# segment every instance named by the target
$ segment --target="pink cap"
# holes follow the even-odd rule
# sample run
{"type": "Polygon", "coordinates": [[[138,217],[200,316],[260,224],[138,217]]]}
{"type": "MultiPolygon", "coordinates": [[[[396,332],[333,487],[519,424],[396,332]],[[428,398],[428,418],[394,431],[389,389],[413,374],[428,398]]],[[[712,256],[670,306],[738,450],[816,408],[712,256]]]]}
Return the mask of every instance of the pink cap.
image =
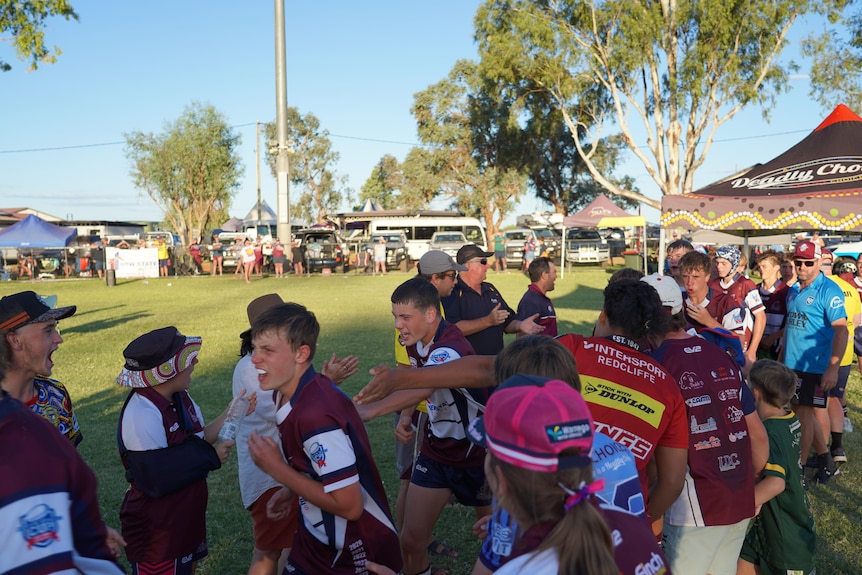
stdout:
{"type": "Polygon", "coordinates": [[[585,466],[592,463],[592,447],[594,435],[594,423],[584,398],[571,385],[563,381],[522,374],[517,374],[506,380],[491,396],[487,404],[484,417],[477,418],[469,425],[468,436],[473,442],[485,447],[499,459],[519,468],[541,472],[554,472],[560,469],[585,466]],[[574,449],[576,453],[561,455],[564,451],[574,449]]]}

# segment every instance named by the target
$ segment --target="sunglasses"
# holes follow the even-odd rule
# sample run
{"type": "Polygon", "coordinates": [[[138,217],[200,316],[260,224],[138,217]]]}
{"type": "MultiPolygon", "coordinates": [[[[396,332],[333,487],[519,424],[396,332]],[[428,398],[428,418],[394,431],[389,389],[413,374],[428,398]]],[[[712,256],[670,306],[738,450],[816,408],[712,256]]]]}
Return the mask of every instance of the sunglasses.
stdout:
{"type": "Polygon", "coordinates": [[[806,261],[798,260],[794,260],[794,265],[798,268],[803,266],[808,267],[812,267],[817,263],[813,260],[804,260],[806,261]]]}
{"type": "Polygon", "coordinates": [[[471,260],[467,263],[479,263],[484,266],[487,265],[488,260],[486,259],[488,258],[480,258],[482,259],[477,259],[471,260]]]}
{"type": "Polygon", "coordinates": [[[457,277],[458,273],[454,271],[451,272],[443,273],[441,277],[446,278],[447,278],[454,281],[457,277]]]}

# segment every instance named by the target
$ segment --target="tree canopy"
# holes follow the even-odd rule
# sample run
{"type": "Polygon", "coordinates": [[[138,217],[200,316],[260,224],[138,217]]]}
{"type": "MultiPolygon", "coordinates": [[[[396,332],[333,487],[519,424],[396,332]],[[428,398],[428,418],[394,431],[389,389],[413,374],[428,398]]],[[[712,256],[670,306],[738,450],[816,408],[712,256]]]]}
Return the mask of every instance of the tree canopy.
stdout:
{"type": "Polygon", "coordinates": [[[136,132],[125,135],[127,157],[132,163],[131,173],[136,187],[145,191],[163,213],[167,224],[184,238],[187,245],[211,226],[210,222],[227,208],[240,183],[240,178],[244,170],[238,152],[242,137],[230,127],[225,117],[212,106],[195,102],[188,106],[177,120],[166,123],[162,134],[136,132]]]}
{"type": "Polygon", "coordinates": [[[407,186],[407,196],[429,191],[450,201],[452,206],[467,214],[484,219],[487,229],[496,230],[526,189],[526,177],[511,160],[516,148],[516,139],[508,135],[519,128],[510,121],[509,104],[494,93],[483,90],[476,63],[462,59],[455,65],[447,78],[416,94],[411,110],[417,121],[419,138],[426,146],[425,153],[415,153],[404,174],[407,186]]]}
{"type": "MultiPolygon", "coordinates": [[[[30,62],[29,69],[34,71],[41,64],[54,63],[61,52],[59,47],[46,45],[44,28],[48,19],[52,17],[63,17],[66,21],[79,18],[67,0],[32,0],[28,1],[6,0],[0,3],[0,35],[8,35],[8,38],[0,38],[10,43],[18,59],[30,62]]],[[[11,64],[0,58],[0,71],[7,71],[11,69],[11,64]]]]}
{"type": "Polygon", "coordinates": [[[812,58],[812,63],[810,76],[811,94],[828,110],[832,109],[837,103],[842,102],[858,114],[862,112],[862,5],[855,3],[849,3],[844,7],[846,12],[832,12],[820,32],[811,34],[803,43],[803,53],[812,58]]]}
{"type": "MultiPolygon", "coordinates": [[[[341,155],[333,149],[328,130],[322,129],[318,118],[310,113],[302,115],[296,107],[287,107],[287,137],[290,149],[289,162],[290,168],[289,172],[290,182],[299,188],[300,195],[297,201],[291,204],[291,216],[312,221],[322,221],[330,214],[337,212],[343,201],[349,201],[353,191],[346,184],[346,176],[339,175],[334,169],[341,155]]],[[[271,142],[276,136],[276,123],[268,123],[265,127],[266,139],[271,142]]],[[[276,177],[276,156],[270,149],[267,153],[267,159],[274,177],[276,177]]]]}
{"type": "Polygon", "coordinates": [[[717,129],[747,105],[761,105],[765,111],[786,88],[794,63],[779,60],[789,30],[799,17],[814,11],[827,10],[847,0],[771,0],[726,1],[720,0],[487,0],[476,15],[477,36],[484,74],[505,79],[513,84],[530,85],[549,94],[572,135],[586,134],[586,138],[572,138],[594,180],[612,193],[657,207],[659,202],[614,182],[596,158],[603,131],[611,127],[620,131],[620,140],[635,156],[664,195],[692,192],[694,173],[704,163],[717,129]]]}

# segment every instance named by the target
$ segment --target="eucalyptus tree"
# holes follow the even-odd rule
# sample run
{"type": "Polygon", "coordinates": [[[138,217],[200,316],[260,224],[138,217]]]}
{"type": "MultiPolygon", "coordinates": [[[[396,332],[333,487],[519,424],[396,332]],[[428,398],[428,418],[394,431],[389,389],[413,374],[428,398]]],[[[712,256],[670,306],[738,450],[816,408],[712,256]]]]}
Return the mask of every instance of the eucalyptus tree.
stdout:
{"type": "MultiPolygon", "coordinates": [[[[296,107],[287,107],[287,137],[289,149],[289,176],[291,184],[299,188],[299,197],[295,202],[291,201],[291,217],[313,221],[321,221],[329,215],[338,211],[342,203],[350,200],[351,191],[346,185],[346,176],[337,175],[335,167],[340,157],[339,153],[333,149],[328,130],[322,129],[318,118],[310,113],[302,115],[296,107]]],[[[275,162],[276,156],[274,148],[267,152],[267,159],[274,177],[276,176],[275,162]]],[[[276,135],[276,127],[274,123],[268,123],[265,127],[266,138],[272,142],[276,135]]]]}
{"type": "MultiPolygon", "coordinates": [[[[11,45],[18,59],[29,62],[29,70],[36,70],[40,64],[54,63],[62,51],[58,46],[48,46],[45,41],[45,23],[49,18],[60,17],[66,20],[78,20],[78,16],[67,0],[37,0],[33,1],[15,0],[4,0],[0,5],[0,37],[11,45]]],[[[9,71],[12,65],[0,58],[0,71],[9,71]]]]}
{"type": "Polygon", "coordinates": [[[762,106],[765,116],[777,97],[786,90],[794,64],[780,58],[787,44],[787,33],[802,15],[843,5],[847,0],[752,0],[748,1],[702,0],[487,0],[480,8],[475,18],[483,74],[531,86],[548,93],[566,124],[580,156],[596,182],[613,193],[657,207],[659,202],[612,180],[596,158],[603,132],[618,130],[620,141],[635,155],[663,195],[692,192],[695,171],[704,163],[718,128],[749,104],[762,106]]]}
{"type": "Polygon", "coordinates": [[[177,120],[165,124],[164,132],[160,134],[137,132],[125,134],[125,154],[132,164],[131,174],[136,187],[146,192],[163,214],[167,225],[183,237],[187,245],[211,227],[210,223],[224,214],[238,188],[244,170],[238,152],[242,137],[232,129],[224,116],[212,106],[195,102],[188,106],[177,120]]]}

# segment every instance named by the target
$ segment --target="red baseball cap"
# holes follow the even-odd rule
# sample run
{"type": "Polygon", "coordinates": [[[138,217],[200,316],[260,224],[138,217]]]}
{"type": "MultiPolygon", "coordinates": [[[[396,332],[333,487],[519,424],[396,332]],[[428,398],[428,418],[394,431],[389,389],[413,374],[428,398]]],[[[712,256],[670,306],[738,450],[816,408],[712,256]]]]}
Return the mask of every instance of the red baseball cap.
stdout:
{"type": "Polygon", "coordinates": [[[812,241],[805,240],[797,243],[795,249],[793,257],[796,259],[804,259],[811,260],[820,258],[822,254],[820,246],[812,241]]]}
{"type": "Polygon", "coordinates": [[[475,443],[486,448],[499,459],[519,468],[541,472],[554,472],[560,469],[592,465],[592,447],[595,430],[594,422],[584,399],[571,385],[563,381],[516,373],[494,391],[487,403],[484,416],[473,420],[468,429],[468,437],[475,443]],[[577,454],[560,455],[564,450],[577,449],[577,454]]]}

